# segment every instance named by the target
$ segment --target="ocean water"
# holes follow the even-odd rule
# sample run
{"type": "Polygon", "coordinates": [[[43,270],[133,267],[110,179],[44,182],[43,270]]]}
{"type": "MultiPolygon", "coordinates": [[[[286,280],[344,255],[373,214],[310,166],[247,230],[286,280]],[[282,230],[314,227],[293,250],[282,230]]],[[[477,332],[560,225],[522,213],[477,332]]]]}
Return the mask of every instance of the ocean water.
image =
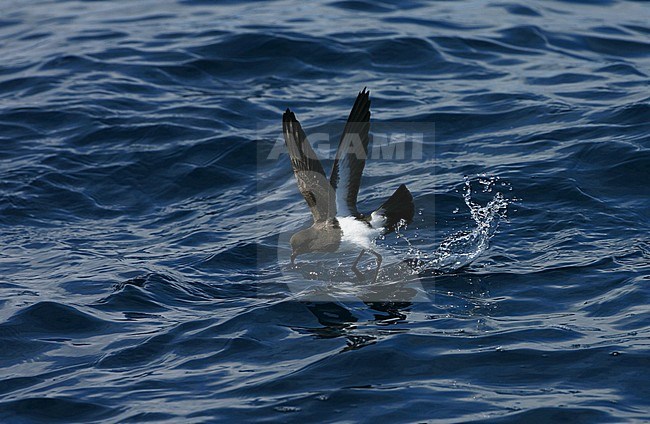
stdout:
{"type": "Polygon", "coordinates": [[[4,1],[0,34],[0,422],[188,422],[643,422],[650,416],[650,10],[643,1],[369,1],[132,1],[4,1]],[[287,236],[311,221],[285,154],[269,155],[281,142],[281,115],[290,106],[308,132],[332,132],[332,144],[318,146],[323,159],[330,157],[355,96],[364,87],[371,89],[373,129],[409,128],[423,137],[400,157],[398,149],[368,160],[359,196],[362,211],[371,211],[404,182],[414,195],[417,212],[414,223],[376,243],[395,259],[375,285],[352,278],[347,257],[334,264],[299,259],[297,268],[287,266],[287,236]]]}

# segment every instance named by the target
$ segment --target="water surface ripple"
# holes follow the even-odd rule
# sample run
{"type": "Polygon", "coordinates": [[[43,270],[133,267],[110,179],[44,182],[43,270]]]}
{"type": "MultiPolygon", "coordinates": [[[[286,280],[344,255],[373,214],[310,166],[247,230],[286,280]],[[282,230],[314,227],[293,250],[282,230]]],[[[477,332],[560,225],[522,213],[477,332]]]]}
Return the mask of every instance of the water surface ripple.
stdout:
{"type": "Polygon", "coordinates": [[[425,2],[421,1],[220,2],[182,1],[95,2],[42,0],[4,4],[0,25],[0,422],[453,422],[560,421],[594,423],[646,420],[650,406],[650,315],[650,199],[650,24],[648,4],[638,1],[425,2]],[[369,160],[359,199],[368,210],[404,182],[414,194],[419,216],[404,235],[435,250],[447,236],[474,227],[471,210],[465,205],[465,176],[472,183],[472,200],[484,205],[499,191],[512,202],[486,250],[468,266],[452,272],[423,274],[417,294],[429,301],[300,301],[286,283],[297,276],[278,262],[278,236],[309,221],[309,213],[295,186],[288,160],[258,161],[258,152],[269,152],[281,135],[281,111],[290,106],[310,131],[343,121],[359,89],[371,89],[373,122],[434,124],[436,141],[425,143],[421,160],[369,160]],[[495,181],[493,191],[480,190],[484,178],[495,181]]]}

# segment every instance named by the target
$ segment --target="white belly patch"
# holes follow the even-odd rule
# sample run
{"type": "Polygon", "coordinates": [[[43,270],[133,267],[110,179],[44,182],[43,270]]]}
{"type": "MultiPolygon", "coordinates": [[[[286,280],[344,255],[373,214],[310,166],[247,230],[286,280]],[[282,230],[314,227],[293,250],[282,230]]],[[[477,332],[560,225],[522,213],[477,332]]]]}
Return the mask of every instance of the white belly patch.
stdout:
{"type": "Polygon", "coordinates": [[[361,248],[364,249],[370,249],[375,238],[381,234],[381,228],[372,228],[365,223],[357,220],[353,217],[337,217],[342,233],[341,245],[340,245],[339,250],[349,250],[361,248]]]}

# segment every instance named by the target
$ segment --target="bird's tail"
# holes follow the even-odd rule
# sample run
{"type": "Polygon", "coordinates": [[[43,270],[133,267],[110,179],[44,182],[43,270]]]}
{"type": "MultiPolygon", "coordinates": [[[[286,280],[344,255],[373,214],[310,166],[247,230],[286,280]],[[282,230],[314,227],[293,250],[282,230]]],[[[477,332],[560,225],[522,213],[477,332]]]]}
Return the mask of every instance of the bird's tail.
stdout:
{"type": "Polygon", "coordinates": [[[407,224],[411,222],[413,218],[415,209],[412,196],[406,185],[402,184],[378,209],[371,214],[371,226],[377,218],[381,218],[381,224],[384,229],[385,233],[393,232],[399,225],[407,224]]]}

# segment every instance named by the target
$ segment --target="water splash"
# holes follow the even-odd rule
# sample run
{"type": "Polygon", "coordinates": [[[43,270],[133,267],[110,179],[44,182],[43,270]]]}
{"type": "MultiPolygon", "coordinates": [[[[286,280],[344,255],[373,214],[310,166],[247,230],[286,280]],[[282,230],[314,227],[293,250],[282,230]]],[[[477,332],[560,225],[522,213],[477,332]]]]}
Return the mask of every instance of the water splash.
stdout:
{"type": "MultiPolygon", "coordinates": [[[[496,232],[500,219],[505,218],[508,204],[511,202],[500,192],[496,192],[492,199],[484,207],[472,199],[472,183],[471,178],[465,175],[463,197],[476,227],[472,229],[458,232],[446,237],[431,256],[414,247],[407,241],[414,256],[413,262],[415,271],[420,272],[428,271],[441,272],[451,272],[470,264],[488,249],[490,240],[496,232]]],[[[491,193],[499,180],[499,177],[480,174],[477,182],[483,186],[482,191],[486,193],[491,193]]],[[[501,185],[507,186],[506,182],[501,185]]]]}
{"type": "MultiPolygon", "coordinates": [[[[372,279],[363,280],[351,279],[350,264],[356,253],[342,261],[339,255],[329,258],[328,254],[318,254],[310,260],[305,260],[291,269],[301,272],[304,278],[290,283],[291,290],[300,296],[316,300],[335,298],[361,298],[366,300],[405,299],[412,301],[418,291],[416,286],[403,286],[404,283],[417,283],[420,273],[446,273],[455,271],[473,262],[488,249],[490,240],[496,232],[500,220],[506,216],[506,211],[510,201],[498,190],[484,207],[472,198],[472,184],[480,184],[482,193],[493,193],[500,179],[481,174],[475,181],[466,176],[464,180],[463,198],[473,221],[472,227],[466,230],[457,232],[444,238],[431,254],[431,247],[415,246],[421,242],[431,241],[428,237],[420,238],[417,232],[407,237],[401,230],[408,229],[405,223],[400,223],[395,232],[396,241],[392,246],[380,243],[376,247],[383,257],[384,261],[381,266],[378,280],[382,284],[374,284],[372,279]]],[[[365,258],[357,265],[363,274],[371,275],[377,265],[374,259],[365,258]]],[[[501,186],[510,187],[505,183],[500,183],[501,186]]],[[[387,240],[384,236],[379,240],[387,240]]]]}

